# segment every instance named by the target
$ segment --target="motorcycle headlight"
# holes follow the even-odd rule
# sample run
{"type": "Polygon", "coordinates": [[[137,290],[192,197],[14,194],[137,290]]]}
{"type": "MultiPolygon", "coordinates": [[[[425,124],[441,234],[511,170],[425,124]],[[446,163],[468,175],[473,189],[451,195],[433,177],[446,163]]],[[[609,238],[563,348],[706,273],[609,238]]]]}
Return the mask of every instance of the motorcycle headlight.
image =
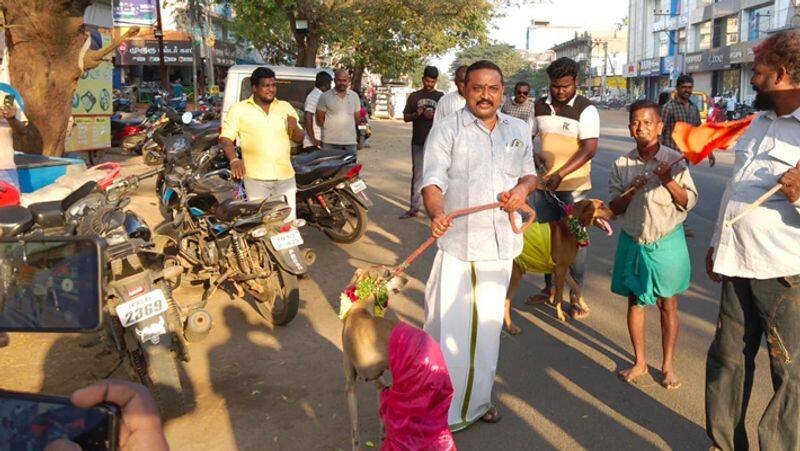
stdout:
{"type": "Polygon", "coordinates": [[[282,222],[291,214],[292,209],[288,206],[285,207],[277,208],[270,211],[264,215],[263,219],[263,223],[282,222]]]}

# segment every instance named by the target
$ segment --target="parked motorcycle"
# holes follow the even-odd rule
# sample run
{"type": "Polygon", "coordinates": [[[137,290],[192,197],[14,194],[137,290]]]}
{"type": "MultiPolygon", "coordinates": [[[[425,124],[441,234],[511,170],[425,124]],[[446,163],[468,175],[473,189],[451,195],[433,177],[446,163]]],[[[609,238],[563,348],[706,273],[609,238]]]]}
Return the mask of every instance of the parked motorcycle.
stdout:
{"type": "Polygon", "coordinates": [[[177,359],[189,361],[189,355],[182,337],[183,327],[178,307],[173,300],[170,281],[178,278],[183,270],[179,267],[166,267],[163,255],[159,253],[151,240],[151,230],[140,216],[124,208],[129,204],[128,194],[136,190],[141,180],[157,175],[158,169],[138,176],[132,176],[116,181],[104,191],[98,189],[96,182],[88,182],[62,201],[46,202],[32,205],[27,208],[17,206],[0,208],[0,236],[59,235],[76,235],[95,236],[105,241],[106,282],[105,325],[109,346],[120,356],[120,363],[126,362],[133,375],[152,391],[165,417],[181,415],[184,409],[182,389],[177,367],[177,359]]]}
{"type": "Polygon", "coordinates": [[[367,211],[373,205],[366,193],[367,184],[360,176],[362,165],[356,162],[356,155],[320,150],[316,150],[292,156],[292,163],[294,167],[297,186],[296,204],[298,217],[321,230],[335,242],[350,243],[357,241],[366,231],[368,220],[367,211]]]}
{"type": "Polygon", "coordinates": [[[214,145],[218,142],[220,126],[220,122],[216,120],[201,122],[195,121],[192,113],[186,112],[179,114],[176,110],[168,108],[164,114],[157,122],[156,126],[147,132],[145,142],[142,148],[144,163],[152,166],[163,164],[165,145],[169,139],[175,136],[181,136],[188,141],[193,148],[205,149],[214,145]]]}
{"type": "MultiPolygon", "coordinates": [[[[221,169],[207,172],[208,166],[200,159],[213,160],[208,149],[193,156],[190,142],[182,139],[173,141],[166,148],[164,177],[158,186],[162,209],[168,211],[167,219],[155,232],[171,238],[171,243],[163,249],[166,256],[188,270],[181,280],[203,284],[205,289],[202,299],[188,309],[203,309],[211,296],[222,284],[229,285],[242,298],[246,292],[254,297],[257,310],[268,322],[278,325],[288,324],[296,315],[299,304],[298,277],[306,273],[308,264],[313,261],[313,254],[308,250],[301,252],[299,246],[304,243],[298,229],[305,221],[284,222],[292,210],[284,201],[244,201],[236,199],[236,186],[230,178],[230,169],[221,169]]],[[[216,146],[213,153],[221,153],[216,146]]]]}

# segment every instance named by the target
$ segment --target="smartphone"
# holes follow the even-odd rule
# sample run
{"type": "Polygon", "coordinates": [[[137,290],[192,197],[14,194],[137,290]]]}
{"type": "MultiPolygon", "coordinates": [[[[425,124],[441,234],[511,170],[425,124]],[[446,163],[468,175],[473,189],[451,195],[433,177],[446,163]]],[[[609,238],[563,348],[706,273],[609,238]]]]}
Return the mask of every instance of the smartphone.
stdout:
{"type": "Polygon", "coordinates": [[[120,411],[116,405],[105,403],[86,409],[80,409],[72,405],[69,398],[4,391],[0,391],[0,450],[44,451],[49,445],[59,449],[54,442],[67,440],[76,444],[84,451],[112,451],[118,449],[119,435],[120,411]]]}
{"type": "Polygon", "coordinates": [[[100,241],[89,237],[38,237],[21,239],[17,238],[0,239],[0,332],[89,332],[97,330],[101,327],[103,266],[100,241]]]}

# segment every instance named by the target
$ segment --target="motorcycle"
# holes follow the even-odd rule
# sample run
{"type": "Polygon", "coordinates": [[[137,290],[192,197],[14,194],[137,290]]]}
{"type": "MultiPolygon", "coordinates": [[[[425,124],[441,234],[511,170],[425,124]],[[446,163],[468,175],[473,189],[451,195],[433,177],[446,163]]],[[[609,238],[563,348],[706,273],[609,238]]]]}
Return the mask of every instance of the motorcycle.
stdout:
{"type": "Polygon", "coordinates": [[[152,241],[152,232],[142,218],[134,212],[125,209],[131,199],[126,195],[136,190],[141,180],[157,175],[158,169],[138,176],[132,176],[116,181],[104,191],[98,190],[96,182],[88,182],[62,201],[47,202],[32,205],[27,208],[17,206],[0,208],[0,236],[57,235],[74,235],[97,236],[105,242],[104,259],[106,266],[104,321],[108,345],[119,355],[120,363],[127,362],[132,375],[151,390],[165,416],[172,417],[184,413],[184,403],[176,359],[189,361],[189,354],[182,337],[183,327],[179,309],[172,296],[173,281],[179,278],[183,270],[176,266],[165,267],[165,260],[152,241]]]}
{"type": "Polygon", "coordinates": [[[217,147],[213,152],[203,151],[198,155],[192,155],[191,146],[187,140],[174,140],[166,146],[164,176],[158,185],[160,202],[169,213],[165,222],[156,229],[157,233],[170,237],[170,243],[164,250],[164,254],[189,271],[181,280],[204,284],[204,293],[201,300],[188,309],[203,309],[214,292],[225,283],[231,285],[240,298],[247,292],[254,297],[257,310],[268,322],[277,325],[286,325],[295,317],[299,306],[298,278],[306,273],[308,264],[314,262],[311,250],[299,251],[303,241],[298,229],[304,225],[304,220],[285,221],[292,211],[288,204],[278,201],[244,201],[235,199],[237,191],[228,169],[219,169],[207,173],[208,161],[214,160],[210,153],[220,153],[217,147]]]}
{"type": "Polygon", "coordinates": [[[192,113],[186,112],[179,114],[176,110],[169,108],[156,123],[153,128],[148,130],[145,136],[146,140],[142,148],[143,159],[145,163],[152,166],[162,164],[164,159],[164,148],[168,139],[175,136],[181,136],[190,142],[192,147],[202,149],[207,148],[217,143],[219,137],[220,123],[217,119],[204,122],[196,122],[192,113]]]}
{"type": "Polygon", "coordinates": [[[294,167],[297,186],[296,204],[298,217],[321,230],[335,242],[350,243],[357,241],[366,231],[368,220],[367,211],[373,205],[366,193],[367,184],[360,176],[362,165],[357,163],[355,155],[318,150],[292,156],[292,163],[294,167]]]}

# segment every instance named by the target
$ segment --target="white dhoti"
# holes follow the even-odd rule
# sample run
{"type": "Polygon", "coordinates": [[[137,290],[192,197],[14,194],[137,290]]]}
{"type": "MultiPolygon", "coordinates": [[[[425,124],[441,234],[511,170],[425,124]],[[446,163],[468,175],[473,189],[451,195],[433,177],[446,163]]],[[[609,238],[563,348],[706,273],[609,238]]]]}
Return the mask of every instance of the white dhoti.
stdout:
{"type": "Polygon", "coordinates": [[[426,288],[425,321],[424,330],[440,344],[455,391],[449,411],[448,420],[451,430],[456,431],[463,429],[484,415],[491,407],[491,395],[498,358],[500,337],[504,315],[504,303],[512,269],[513,259],[471,262],[460,260],[440,250],[436,255],[426,288]]]}

